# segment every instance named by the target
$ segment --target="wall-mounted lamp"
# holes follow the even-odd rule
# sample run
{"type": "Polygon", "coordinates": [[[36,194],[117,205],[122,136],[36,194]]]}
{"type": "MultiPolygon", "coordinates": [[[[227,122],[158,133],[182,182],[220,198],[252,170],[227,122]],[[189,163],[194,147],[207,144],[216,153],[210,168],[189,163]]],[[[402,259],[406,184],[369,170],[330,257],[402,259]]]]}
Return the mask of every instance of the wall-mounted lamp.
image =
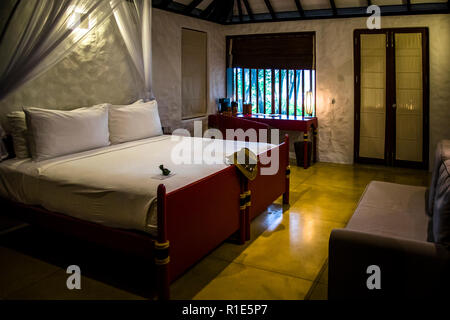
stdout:
{"type": "Polygon", "coordinates": [[[96,23],[96,19],[89,16],[87,14],[83,9],[79,8],[72,8],[71,11],[70,16],[67,22],[67,28],[73,30],[79,31],[83,33],[85,33],[89,31],[95,24],[96,23]]]}
{"type": "Polygon", "coordinates": [[[87,17],[84,18],[84,13],[79,9],[75,9],[74,8],[73,13],[71,13],[67,23],[67,28],[73,30],[78,29],[85,30],[89,29],[89,18],[87,17]],[[82,22],[83,17],[84,19],[82,22]]]}
{"type": "Polygon", "coordinates": [[[305,101],[305,112],[307,115],[308,116],[312,116],[313,114],[314,105],[313,104],[313,94],[311,91],[307,91],[309,92],[306,92],[305,101]]]}

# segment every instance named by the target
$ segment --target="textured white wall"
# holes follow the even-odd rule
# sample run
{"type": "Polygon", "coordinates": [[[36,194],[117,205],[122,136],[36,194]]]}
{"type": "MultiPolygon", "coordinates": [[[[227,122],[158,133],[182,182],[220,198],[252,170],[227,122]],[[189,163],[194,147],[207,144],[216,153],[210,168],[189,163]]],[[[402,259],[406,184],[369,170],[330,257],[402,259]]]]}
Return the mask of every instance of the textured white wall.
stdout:
{"type": "MultiPolygon", "coordinates": [[[[227,35],[262,33],[316,31],[317,79],[317,114],[319,121],[319,157],[320,161],[340,163],[353,163],[354,127],[354,93],[353,30],[357,29],[366,28],[366,18],[361,18],[344,19],[315,20],[237,25],[224,27],[227,35]],[[336,102],[333,106],[331,102],[334,97],[336,102]]],[[[430,37],[430,158],[431,160],[438,140],[450,137],[450,15],[423,15],[392,17],[382,17],[381,28],[402,27],[429,27],[430,37]]],[[[294,139],[301,137],[295,134],[294,139]]]]}
{"type": "MultiPolygon", "coordinates": [[[[181,32],[182,28],[186,28],[206,32],[208,52],[207,61],[208,78],[207,99],[208,113],[215,113],[217,106],[217,99],[225,96],[225,36],[223,32],[223,26],[197,19],[167,12],[159,9],[153,9],[153,16],[152,32],[153,38],[153,76],[154,94],[159,104],[162,122],[167,126],[174,128],[185,128],[192,129],[193,124],[193,120],[182,120],[181,101],[182,90],[181,75],[181,32]]],[[[207,117],[198,119],[206,123],[207,117]]]]}

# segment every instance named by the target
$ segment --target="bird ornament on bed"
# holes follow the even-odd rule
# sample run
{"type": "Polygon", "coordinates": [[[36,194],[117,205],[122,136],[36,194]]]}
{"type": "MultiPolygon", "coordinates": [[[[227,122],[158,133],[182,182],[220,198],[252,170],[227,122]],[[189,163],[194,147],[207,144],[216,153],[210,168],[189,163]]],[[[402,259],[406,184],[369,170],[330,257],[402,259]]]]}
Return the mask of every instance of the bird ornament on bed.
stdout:
{"type": "Polygon", "coordinates": [[[169,169],[163,167],[165,166],[162,164],[159,167],[159,168],[162,172],[162,175],[165,176],[169,176],[171,172],[169,169]]]}

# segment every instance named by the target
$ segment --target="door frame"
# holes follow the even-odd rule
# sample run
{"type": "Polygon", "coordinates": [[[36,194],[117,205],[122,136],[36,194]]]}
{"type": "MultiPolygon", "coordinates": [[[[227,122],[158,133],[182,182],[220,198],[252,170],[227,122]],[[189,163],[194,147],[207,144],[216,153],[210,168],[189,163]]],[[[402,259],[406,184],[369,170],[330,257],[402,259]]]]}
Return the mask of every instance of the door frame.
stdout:
{"type": "Polygon", "coordinates": [[[427,27],[415,27],[411,28],[387,28],[371,30],[367,29],[358,29],[354,30],[354,162],[358,163],[375,164],[415,168],[428,169],[429,161],[429,35],[427,27]],[[422,33],[422,69],[423,111],[422,162],[396,160],[396,114],[395,109],[389,107],[396,103],[395,41],[394,37],[395,33],[422,33]],[[361,77],[361,73],[360,38],[361,34],[386,34],[386,99],[385,103],[386,107],[385,146],[384,159],[367,158],[359,156],[360,134],[361,89],[360,91],[361,77]]]}

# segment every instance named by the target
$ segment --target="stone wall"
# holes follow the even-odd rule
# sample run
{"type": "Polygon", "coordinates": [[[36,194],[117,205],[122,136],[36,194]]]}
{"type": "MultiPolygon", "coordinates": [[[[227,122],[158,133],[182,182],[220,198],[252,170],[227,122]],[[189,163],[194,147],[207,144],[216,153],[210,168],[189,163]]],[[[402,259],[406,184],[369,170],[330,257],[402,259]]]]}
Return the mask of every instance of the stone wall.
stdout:
{"type": "Polygon", "coordinates": [[[207,117],[191,120],[182,120],[182,114],[181,110],[182,102],[181,98],[182,94],[181,61],[181,36],[182,28],[186,28],[206,32],[208,52],[207,61],[208,78],[207,99],[208,113],[215,113],[217,109],[217,99],[225,97],[225,36],[223,32],[223,26],[216,24],[193,18],[175,14],[160,10],[154,8],[153,13],[153,22],[152,26],[153,30],[153,80],[154,92],[159,104],[162,122],[173,129],[176,128],[185,128],[192,130],[194,120],[199,120],[203,121],[206,127],[207,117]]]}

